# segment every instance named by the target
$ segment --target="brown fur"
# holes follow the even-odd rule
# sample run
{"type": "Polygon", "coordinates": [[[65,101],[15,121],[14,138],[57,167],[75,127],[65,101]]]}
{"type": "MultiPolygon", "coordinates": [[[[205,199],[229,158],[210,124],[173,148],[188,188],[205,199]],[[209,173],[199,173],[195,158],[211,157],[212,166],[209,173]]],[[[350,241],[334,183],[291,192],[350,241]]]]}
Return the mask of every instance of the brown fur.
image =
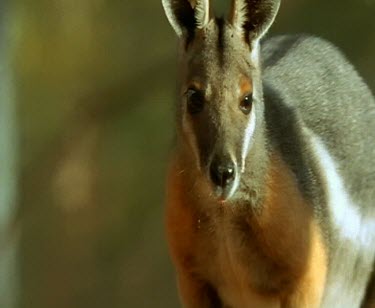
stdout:
{"type": "Polygon", "coordinates": [[[319,307],[324,288],[327,266],[327,257],[319,225],[314,219],[312,209],[298,190],[294,176],[279,155],[273,155],[267,176],[266,195],[262,212],[257,213],[220,203],[210,198],[207,189],[207,195],[194,196],[197,177],[190,172],[193,168],[187,168],[179,158],[175,159],[171,165],[168,182],[167,230],[171,254],[177,270],[181,296],[187,307],[210,307],[211,296],[207,291],[208,287],[213,287],[221,298],[242,308],[245,302],[247,307],[319,307]],[[246,299],[237,297],[239,293],[246,294],[246,299]],[[200,200],[210,204],[206,207],[200,200]]]}

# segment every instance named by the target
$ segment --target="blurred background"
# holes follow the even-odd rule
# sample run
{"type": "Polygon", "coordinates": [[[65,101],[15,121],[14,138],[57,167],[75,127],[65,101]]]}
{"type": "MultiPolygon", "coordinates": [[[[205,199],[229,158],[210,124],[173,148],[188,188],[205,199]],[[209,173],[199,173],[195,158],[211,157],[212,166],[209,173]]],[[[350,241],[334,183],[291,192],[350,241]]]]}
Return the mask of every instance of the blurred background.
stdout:
{"type": "MultiPolygon", "coordinates": [[[[173,140],[173,104],[176,80],[176,38],[165,17],[160,0],[15,0],[9,1],[1,0],[0,5],[0,307],[74,308],[117,307],[179,307],[173,269],[168,256],[163,226],[164,179],[168,156],[173,140]]],[[[375,0],[285,0],[271,34],[286,33],[309,33],[328,39],[340,47],[375,91],[375,0]]],[[[215,0],[218,10],[228,6],[227,0],[215,0]]]]}

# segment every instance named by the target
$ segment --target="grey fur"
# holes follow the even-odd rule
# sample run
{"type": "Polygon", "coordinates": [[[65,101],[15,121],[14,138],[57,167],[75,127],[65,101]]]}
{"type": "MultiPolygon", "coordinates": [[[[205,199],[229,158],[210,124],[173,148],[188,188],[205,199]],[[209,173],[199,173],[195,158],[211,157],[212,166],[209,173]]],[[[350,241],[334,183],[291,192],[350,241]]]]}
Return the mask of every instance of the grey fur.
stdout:
{"type": "Polygon", "coordinates": [[[367,251],[355,250],[351,243],[343,242],[332,228],[324,200],[325,193],[321,183],[320,172],[316,166],[310,144],[311,140],[307,140],[301,133],[305,127],[320,137],[337,163],[345,185],[363,217],[375,217],[375,102],[371,92],[352,66],[336,48],[329,43],[317,38],[302,36],[282,36],[265,41],[262,50],[264,61],[265,104],[268,133],[273,146],[280,150],[298,178],[301,188],[312,201],[327,236],[327,242],[330,246],[330,281],[347,278],[352,290],[356,290],[360,301],[365,291],[372,268],[368,263],[374,263],[374,255],[375,247],[367,251]]]}
{"type": "Polygon", "coordinates": [[[327,42],[317,38],[284,36],[271,39],[263,44],[264,70],[264,83],[279,95],[277,102],[294,114],[298,123],[307,127],[322,138],[332,154],[339,163],[342,174],[346,180],[347,188],[356,201],[369,200],[375,199],[375,145],[375,102],[371,92],[353,68],[336,48],[327,42]],[[275,58],[276,53],[285,53],[274,64],[275,58]],[[285,41],[295,43],[285,48],[285,41]],[[366,197],[361,193],[370,194],[366,197]]]}
{"type": "MultiPolygon", "coordinates": [[[[272,153],[280,153],[298,181],[299,189],[312,206],[315,217],[323,231],[329,259],[326,290],[338,283],[343,285],[340,307],[366,307],[365,296],[371,297],[374,292],[370,278],[374,263],[375,247],[363,247],[340,237],[340,226],[335,226],[328,204],[328,194],[324,170],[315,150],[316,137],[320,140],[333,158],[344,185],[361,219],[375,219],[375,102],[372,93],[352,66],[338,50],[326,41],[308,36],[286,36],[276,37],[264,42],[261,49],[261,63],[258,57],[258,40],[273,19],[278,7],[278,1],[260,0],[242,2],[256,5],[259,10],[265,14],[262,18],[264,24],[256,24],[254,29],[248,28],[238,31],[245,23],[235,25],[231,22],[212,20],[202,29],[196,29],[182,37],[180,70],[181,94],[178,105],[176,150],[180,158],[189,169],[185,171],[193,208],[207,215],[208,235],[200,253],[210,255],[221,248],[220,237],[224,233],[233,243],[234,254],[241,257],[243,251],[252,249],[242,244],[236,245],[239,237],[247,241],[249,235],[239,232],[233,222],[241,226],[246,225],[241,217],[261,213],[265,194],[266,173],[272,153]],[[220,156],[224,160],[234,157],[239,169],[244,168],[244,172],[238,175],[238,186],[227,204],[233,208],[233,220],[225,219],[227,231],[222,231],[223,226],[219,224],[217,205],[213,197],[197,184],[210,182],[207,172],[213,156],[220,156]],[[246,166],[241,166],[241,149],[249,119],[239,112],[238,82],[241,75],[252,79],[254,93],[253,111],[256,116],[256,126],[250,150],[245,161],[246,166]],[[185,91],[196,81],[201,84],[205,102],[204,112],[193,118],[186,113],[185,91]]],[[[332,295],[326,291],[320,307],[332,308],[332,295]]],[[[275,289],[281,287],[278,281],[271,287],[275,289]]],[[[375,243],[375,233],[370,240],[375,243]]],[[[247,6],[250,13],[255,9],[247,6]]],[[[186,0],[179,0],[186,5],[186,0]]]]}

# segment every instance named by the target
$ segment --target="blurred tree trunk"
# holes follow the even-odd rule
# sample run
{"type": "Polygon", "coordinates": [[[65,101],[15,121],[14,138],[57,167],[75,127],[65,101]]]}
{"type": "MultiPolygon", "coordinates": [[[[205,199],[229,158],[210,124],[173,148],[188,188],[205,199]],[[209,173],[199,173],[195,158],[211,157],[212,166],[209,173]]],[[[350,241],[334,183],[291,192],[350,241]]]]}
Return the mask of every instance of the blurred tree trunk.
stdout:
{"type": "Polygon", "coordinates": [[[17,175],[17,140],[14,96],[12,84],[12,76],[10,68],[10,57],[11,43],[9,39],[8,26],[9,21],[6,8],[6,4],[3,0],[0,4],[0,307],[9,308],[16,307],[16,303],[18,287],[18,264],[17,260],[18,252],[18,238],[15,226],[16,207],[17,175]]]}

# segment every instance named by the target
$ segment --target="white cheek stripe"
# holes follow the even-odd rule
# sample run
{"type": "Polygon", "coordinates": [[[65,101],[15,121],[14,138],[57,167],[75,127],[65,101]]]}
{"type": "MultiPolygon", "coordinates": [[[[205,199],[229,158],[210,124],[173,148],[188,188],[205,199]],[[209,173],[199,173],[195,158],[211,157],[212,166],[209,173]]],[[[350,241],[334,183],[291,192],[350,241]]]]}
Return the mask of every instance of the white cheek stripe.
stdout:
{"type": "Polygon", "coordinates": [[[253,42],[253,50],[251,51],[251,55],[250,55],[252,63],[256,65],[257,67],[259,64],[259,57],[260,49],[259,40],[255,40],[257,41],[253,42]]]}
{"type": "Polygon", "coordinates": [[[234,194],[236,192],[239,185],[240,179],[240,175],[237,175],[235,178],[235,180],[230,191],[228,195],[228,199],[230,199],[234,194]]]}
{"type": "Polygon", "coordinates": [[[245,130],[243,143],[241,156],[242,160],[242,164],[241,171],[243,173],[245,169],[245,162],[251,146],[256,124],[256,115],[254,110],[254,106],[253,106],[248,122],[247,126],[245,130]]]}
{"type": "Polygon", "coordinates": [[[326,184],[329,210],[336,229],[339,233],[342,239],[350,240],[352,244],[361,246],[363,248],[370,248],[374,249],[375,239],[375,220],[371,218],[362,217],[358,206],[353,203],[344,186],[343,181],[337,170],[335,163],[333,159],[319,138],[313,135],[312,137],[314,149],[318,157],[321,168],[324,171],[326,184]]]}

